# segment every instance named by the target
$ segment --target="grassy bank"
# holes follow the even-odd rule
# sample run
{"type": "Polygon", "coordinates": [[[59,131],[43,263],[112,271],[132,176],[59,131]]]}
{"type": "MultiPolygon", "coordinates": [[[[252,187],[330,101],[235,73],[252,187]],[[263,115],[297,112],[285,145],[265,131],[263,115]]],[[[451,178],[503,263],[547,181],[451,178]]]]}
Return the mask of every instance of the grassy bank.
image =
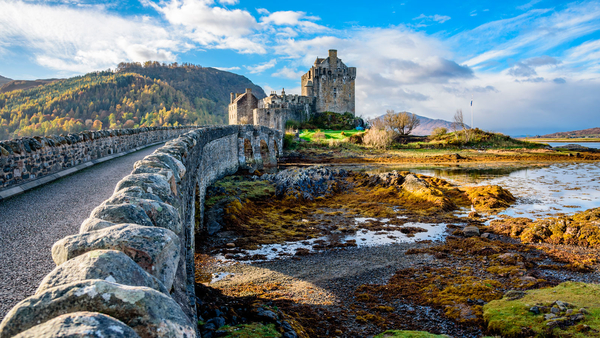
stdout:
{"type": "Polygon", "coordinates": [[[288,133],[285,137],[285,148],[291,156],[286,162],[291,163],[386,163],[390,164],[401,163],[442,163],[475,162],[523,162],[600,161],[600,155],[562,149],[548,149],[546,145],[514,139],[504,135],[476,130],[467,138],[459,133],[449,133],[432,137],[409,136],[399,138],[387,148],[366,145],[363,141],[366,133],[361,131],[351,130],[340,131],[328,130],[301,130],[298,134],[288,133]]]}
{"type": "Polygon", "coordinates": [[[600,138],[518,138],[518,140],[537,143],[559,142],[571,143],[590,142],[600,142],[600,138]]]}

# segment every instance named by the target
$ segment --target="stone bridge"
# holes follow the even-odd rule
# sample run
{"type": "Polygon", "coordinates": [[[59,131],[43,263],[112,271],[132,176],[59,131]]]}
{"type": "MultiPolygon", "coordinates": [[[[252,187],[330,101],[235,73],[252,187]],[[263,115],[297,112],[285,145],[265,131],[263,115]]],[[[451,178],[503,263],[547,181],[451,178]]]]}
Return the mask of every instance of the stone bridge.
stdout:
{"type": "MultiPolygon", "coordinates": [[[[118,183],[112,196],[92,211],[89,217],[81,225],[79,233],[59,240],[52,248],[52,257],[57,267],[44,278],[34,295],[17,304],[6,316],[0,325],[0,337],[42,337],[63,336],[71,333],[92,332],[99,337],[199,337],[197,331],[194,259],[196,234],[202,230],[196,227],[196,212],[202,217],[205,191],[214,182],[241,169],[261,168],[270,165],[276,165],[283,146],[283,133],[265,127],[246,125],[195,128],[176,138],[135,164],[132,172],[118,183]]],[[[3,168],[11,168],[27,156],[27,151],[16,153],[12,146],[6,146],[0,160],[3,168]]],[[[87,145],[87,149],[81,153],[95,156],[120,150],[105,151],[87,145]]],[[[44,145],[29,152],[44,151],[44,145]]]]}

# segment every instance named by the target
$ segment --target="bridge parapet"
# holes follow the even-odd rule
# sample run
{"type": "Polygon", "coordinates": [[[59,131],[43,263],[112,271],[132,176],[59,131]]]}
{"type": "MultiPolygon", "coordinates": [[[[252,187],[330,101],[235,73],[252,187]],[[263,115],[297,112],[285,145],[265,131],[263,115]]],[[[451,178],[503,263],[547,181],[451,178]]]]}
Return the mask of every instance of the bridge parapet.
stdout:
{"type": "Polygon", "coordinates": [[[133,171],[118,183],[112,196],[92,211],[90,217],[84,221],[78,234],[61,239],[52,247],[52,256],[57,266],[42,282],[35,294],[16,305],[7,315],[0,325],[0,338],[6,338],[18,335],[25,337],[52,337],[82,330],[97,330],[105,336],[178,337],[197,337],[194,258],[196,233],[201,230],[196,228],[195,213],[203,215],[204,197],[206,188],[223,177],[245,168],[276,164],[277,156],[282,153],[283,133],[259,125],[208,127],[196,129],[168,142],[152,154],[135,163],[133,171]],[[196,211],[196,195],[201,199],[196,211]],[[111,332],[111,327],[120,332],[111,332]]]}
{"type": "Polygon", "coordinates": [[[12,140],[0,141],[0,198],[5,195],[12,195],[5,192],[10,189],[21,192],[20,187],[27,187],[37,182],[46,183],[54,178],[60,178],[59,173],[68,174],[75,171],[76,167],[85,167],[120,154],[172,139],[186,132],[198,128],[194,126],[181,126],[179,127],[150,127],[131,129],[93,131],[85,131],[77,134],[28,137],[12,140]]]}

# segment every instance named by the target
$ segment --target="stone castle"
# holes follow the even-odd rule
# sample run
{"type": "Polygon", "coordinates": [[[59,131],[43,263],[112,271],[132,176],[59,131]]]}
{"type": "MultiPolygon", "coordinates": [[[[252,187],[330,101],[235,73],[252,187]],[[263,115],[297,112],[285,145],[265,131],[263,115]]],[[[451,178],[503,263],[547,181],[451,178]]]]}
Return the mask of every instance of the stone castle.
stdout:
{"type": "Polygon", "coordinates": [[[229,108],[229,125],[244,124],[251,124],[264,126],[284,131],[287,120],[293,120],[299,122],[306,122],[313,114],[321,112],[350,113],[355,114],[355,89],[356,67],[347,67],[337,55],[337,50],[329,50],[329,56],[325,58],[317,58],[310,70],[301,77],[302,95],[287,95],[283,89],[280,96],[274,91],[267,97],[259,100],[252,93],[251,89],[246,89],[246,93],[231,93],[229,108]]]}

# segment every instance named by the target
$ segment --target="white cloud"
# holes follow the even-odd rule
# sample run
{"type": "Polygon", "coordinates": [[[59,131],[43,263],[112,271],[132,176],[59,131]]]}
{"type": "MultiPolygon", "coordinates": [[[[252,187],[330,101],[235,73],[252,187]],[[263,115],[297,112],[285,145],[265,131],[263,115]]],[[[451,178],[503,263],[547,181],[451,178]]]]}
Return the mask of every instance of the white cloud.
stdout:
{"type": "Polygon", "coordinates": [[[451,19],[451,17],[443,15],[438,15],[438,14],[427,16],[423,14],[422,14],[417,17],[413,18],[413,20],[433,21],[440,23],[443,23],[451,19]]]}
{"type": "Polygon", "coordinates": [[[214,6],[214,2],[210,0],[172,0],[158,3],[148,0],[144,0],[144,4],[148,5],[164,15],[167,20],[174,26],[183,28],[187,37],[209,48],[232,49],[242,53],[255,53],[262,54],[266,53],[265,47],[259,42],[253,40],[249,37],[259,26],[256,20],[249,12],[238,9],[230,9],[214,6]]]}
{"type": "Polygon", "coordinates": [[[264,24],[268,25],[283,26],[291,26],[296,27],[300,29],[304,32],[315,32],[327,30],[328,29],[324,26],[319,25],[313,22],[319,20],[319,18],[314,16],[307,16],[305,12],[297,11],[277,11],[279,12],[274,12],[262,17],[260,21],[264,24]]]}
{"type": "Polygon", "coordinates": [[[28,3],[0,1],[0,32],[0,45],[8,46],[17,45],[27,49],[37,63],[45,67],[79,73],[112,67],[123,61],[144,61],[150,59],[161,61],[175,61],[175,54],[185,48],[182,43],[171,35],[169,31],[161,27],[134,17],[124,18],[91,8],[71,8],[63,6],[36,5],[28,3]]]}
{"type": "Polygon", "coordinates": [[[267,70],[272,68],[277,64],[277,60],[276,59],[272,59],[268,61],[267,62],[251,66],[244,66],[250,73],[254,74],[261,73],[267,70]]]}
{"type": "Polygon", "coordinates": [[[234,5],[238,3],[240,1],[236,0],[219,0],[219,4],[220,3],[224,5],[234,5]]]}
{"type": "Polygon", "coordinates": [[[299,80],[301,76],[306,72],[302,71],[298,71],[294,69],[284,66],[279,70],[273,73],[272,76],[276,77],[289,78],[287,79],[299,80]]]}
{"type": "Polygon", "coordinates": [[[527,3],[516,7],[516,9],[521,10],[528,10],[538,3],[542,1],[543,0],[531,0],[531,1],[527,3]]]}
{"type": "Polygon", "coordinates": [[[259,14],[264,15],[268,15],[270,13],[267,9],[263,8],[257,8],[256,10],[259,14]]]}
{"type": "Polygon", "coordinates": [[[232,66],[234,67],[213,67],[213,68],[224,71],[227,71],[240,70],[241,68],[237,66],[232,66]]]}

